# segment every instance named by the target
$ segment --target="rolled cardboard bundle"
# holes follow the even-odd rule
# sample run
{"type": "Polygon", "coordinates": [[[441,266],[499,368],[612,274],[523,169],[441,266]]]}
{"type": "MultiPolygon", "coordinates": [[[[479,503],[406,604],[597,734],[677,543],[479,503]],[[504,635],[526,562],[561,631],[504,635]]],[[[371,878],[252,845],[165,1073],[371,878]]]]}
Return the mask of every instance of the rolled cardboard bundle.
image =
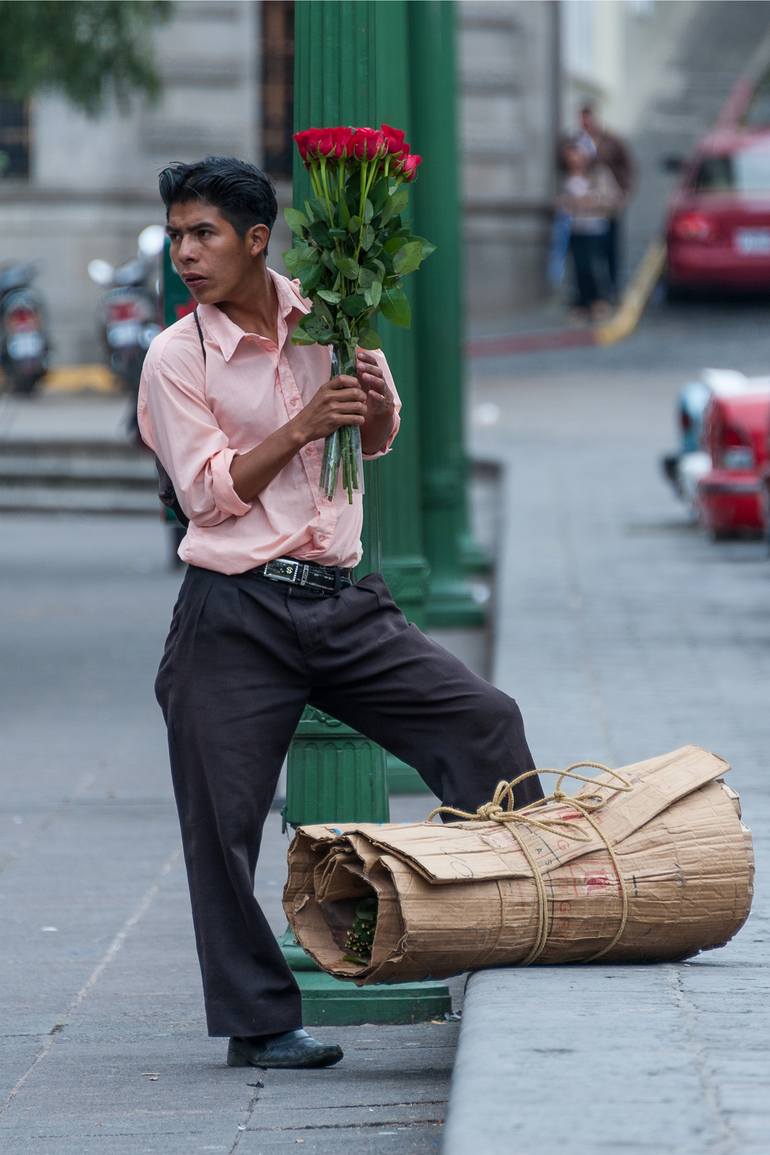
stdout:
{"type": "Polygon", "coordinates": [[[449,823],[319,825],[299,828],[289,851],[289,873],[283,906],[297,939],[323,970],[361,984],[442,978],[483,967],[590,961],[649,962],[682,959],[725,944],[744,924],[752,902],[754,863],[750,831],[741,823],[739,796],[720,779],[730,766],[719,757],[697,747],[691,746],[587,780],[575,795],[563,795],[560,779],[552,796],[521,811],[512,811],[512,784],[502,784],[498,796],[473,819],[449,823]],[[366,909],[374,941],[361,948],[361,911],[366,909]]]}

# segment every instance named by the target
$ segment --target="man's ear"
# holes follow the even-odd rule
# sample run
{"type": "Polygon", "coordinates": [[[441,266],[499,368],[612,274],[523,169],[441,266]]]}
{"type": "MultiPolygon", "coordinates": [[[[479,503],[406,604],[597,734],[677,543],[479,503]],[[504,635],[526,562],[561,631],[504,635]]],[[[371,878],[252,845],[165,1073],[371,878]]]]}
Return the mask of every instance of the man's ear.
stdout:
{"type": "Polygon", "coordinates": [[[253,226],[248,230],[247,240],[251,257],[255,257],[262,253],[266,253],[270,235],[270,230],[266,224],[258,224],[253,226]]]}

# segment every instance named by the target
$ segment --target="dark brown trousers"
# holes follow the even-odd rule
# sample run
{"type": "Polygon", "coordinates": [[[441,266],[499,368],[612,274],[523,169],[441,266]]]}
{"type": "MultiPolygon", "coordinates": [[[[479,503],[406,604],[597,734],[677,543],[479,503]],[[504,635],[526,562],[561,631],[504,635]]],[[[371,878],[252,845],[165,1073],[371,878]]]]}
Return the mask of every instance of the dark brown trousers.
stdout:
{"type": "MultiPolygon", "coordinates": [[[[497,783],[533,767],[518,706],[405,620],[380,576],[374,573],[330,596],[272,582],[256,574],[226,575],[190,566],[178,598],[155,689],[167,723],[172,774],[181,827],[210,1035],[246,1036],[294,1029],[302,1024],[298,988],[254,896],[254,876],[263,828],[286,752],[305,705],[309,703],[350,725],[417,769],[432,791],[445,803],[472,810],[489,799],[497,783]]],[[[541,796],[538,779],[527,780],[516,800],[520,806],[541,796]]]]}

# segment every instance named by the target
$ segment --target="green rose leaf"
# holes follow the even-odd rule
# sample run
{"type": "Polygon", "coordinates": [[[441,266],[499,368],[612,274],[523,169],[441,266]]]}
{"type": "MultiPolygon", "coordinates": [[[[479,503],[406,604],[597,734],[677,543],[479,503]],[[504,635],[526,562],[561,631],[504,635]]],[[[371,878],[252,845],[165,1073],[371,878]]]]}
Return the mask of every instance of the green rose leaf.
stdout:
{"type": "Polygon", "coordinates": [[[384,225],[393,218],[399,216],[406,208],[408,204],[408,189],[400,185],[394,192],[391,192],[382,210],[382,221],[384,225]]]}
{"type": "Polygon", "coordinates": [[[381,212],[388,198],[389,187],[387,179],[380,177],[371,188],[369,195],[375,214],[381,212]]]}
{"type": "Polygon", "coordinates": [[[325,203],[321,198],[313,197],[307,202],[309,205],[316,219],[328,219],[327,207],[325,203]]]}
{"type": "Polygon", "coordinates": [[[323,248],[329,246],[331,231],[325,222],[319,220],[310,225],[308,231],[311,237],[316,244],[323,248]]]}
{"type": "Polygon", "coordinates": [[[364,251],[368,251],[371,247],[375,239],[375,233],[373,227],[367,223],[364,228],[361,235],[361,247],[364,251]]]}
{"type": "Polygon", "coordinates": [[[380,304],[382,292],[382,284],[378,281],[374,281],[364,292],[364,297],[370,307],[376,309],[380,304]]]}
{"type": "Polygon", "coordinates": [[[385,252],[392,256],[407,244],[409,237],[397,234],[388,239],[383,246],[385,252]]]}
{"type": "Polygon", "coordinates": [[[303,264],[297,271],[297,276],[300,278],[303,295],[310,296],[320,283],[323,271],[320,265],[309,266],[303,264]]]}
{"type": "Polygon", "coordinates": [[[394,272],[398,275],[402,276],[417,270],[423,259],[423,243],[419,240],[406,242],[394,255],[393,260],[394,272]]]}
{"type": "Polygon", "coordinates": [[[304,231],[308,228],[309,222],[307,216],[299,210],[288,206],[284,211],[284,216],[287,224],[292,233],[300,237],[302,236],[304,231]]]}
{"type": "Polygon", "coordinates": [[[373,328],[366,328],[359,334],[357,343],[361,348],[368,349],[379,349],[381,345],[379,334],[373,328]]]}
{"type": "Polygon", "coordinates": [[[364,295],[357,293],[345,298],[342,302],[342,310],[349,316],[356,316],[365,311],[369,306],[367,301],[364,295]]]}
{"type": "Polygon", "coordinates": [[[316,295],[325,301],[331,304],[338,304],[342,299],[342,294],[334,290],[322,289],[318,289],[316,295]]]}
{"type": "Polygon", "coordinates": [[[333,265],[347,278],[353,280],[357,280],[359,271],[358,263],[353,259],[344,255],[335,253],[332,256],[333,265]]]}
{"type": "Polygon", "coordinates": [[[395,285],[383,289],[380,304],[381,312],[386,319],[399,326],[408,327],[411,322],[411,307],[408,299],[401,286],[395,285]]]}
{"type": "Polygon", "coordinates": [[[337,222],[339,226],[346,229],[349,223],[350,213],[347,203],[344,197],[338,202],[337,222]]]}
{"type": "Polygon", "coordinates": [[[371,200],[367,198],[364,209],[364,222],[368,224],[372,221],[375,213],[374,206],[371,200]]]}
{"type": "Polygon", "coordinates": [[[293,249],[290,249],[283,254],[284,265],[287,271],[292,276],[299,262],[293,249]]]}
{"type": "Polygon", "coordinates": [[[308,319],[304,317],[297,325],[294,330],[292,337],[292,343],[299,345],[308,345],[317,343],[315,339],[305,328],[304,322],[308,319]]]}
{"type": "Polygon", "coordinates": [[[327,344],[334,338],[333,328],[329,325],[325,319],[312,311],[311,314],[307,315],[301,323],[301,327],[312,339],[314,343],[327,344]]]}
{"type": "Polygon", "coordinates": [[[417,240],[421,243],[422,249],[422,256],[423,260],[436,251],[436,245],[422,237],[418,237],[417,240]]]}
{"type": "Polygon", "coordinates": [[[333,315],[329,307],[321,297],[319,292],[316,290],[315,299],[313,305],[313,312],[319,316],[322,317],[327,327],[333,327],[334,323],[333,315]]]}
{"type": "Polygon", "coordinates": [[[328,228],[328,234],[331,238],[338,239],[346,239],[348,235],[348,230],[340,228],[328,228]]]}

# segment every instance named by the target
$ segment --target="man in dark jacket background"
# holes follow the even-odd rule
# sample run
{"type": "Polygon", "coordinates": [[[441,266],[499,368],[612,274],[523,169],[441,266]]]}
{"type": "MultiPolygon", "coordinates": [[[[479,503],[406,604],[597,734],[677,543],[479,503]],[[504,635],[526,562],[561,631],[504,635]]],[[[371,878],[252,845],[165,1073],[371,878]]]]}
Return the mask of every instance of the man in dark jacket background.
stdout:
{"type": "Polygon", "coordinates": [[[597,160],[611,171],[623,195],[623,199],[617,210],[609,218],[609,229],[606,235],[606,272],[611,301],[616,302],[619,294],[621,278],[622,216],[625,207],[633,193],[636,173],[634,160],[630,148],[622,138],[604,128],[598,119],[594,107],[590,104],[584,104],[580,110],[580,123],[586,145],[594,150],[597,160]]]}

